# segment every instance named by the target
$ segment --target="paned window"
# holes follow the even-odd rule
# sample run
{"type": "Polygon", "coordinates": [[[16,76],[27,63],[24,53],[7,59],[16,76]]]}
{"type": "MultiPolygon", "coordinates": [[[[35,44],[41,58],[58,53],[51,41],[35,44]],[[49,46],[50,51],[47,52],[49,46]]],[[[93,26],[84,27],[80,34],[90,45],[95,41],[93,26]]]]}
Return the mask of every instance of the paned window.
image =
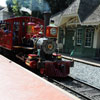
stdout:
{"type": "Polygon", "coordinates": [[[81,45],[82,43],[82,29],[78,29],[77,32],[77,45],[81,45]]]}
{"type": "Polygon", "coordinates": [[[92,38],[94,31],[94,29],[92,28],[88,28],[86,29],[85,38],[85,47],[91,47],[92,45],[92,38]]]}

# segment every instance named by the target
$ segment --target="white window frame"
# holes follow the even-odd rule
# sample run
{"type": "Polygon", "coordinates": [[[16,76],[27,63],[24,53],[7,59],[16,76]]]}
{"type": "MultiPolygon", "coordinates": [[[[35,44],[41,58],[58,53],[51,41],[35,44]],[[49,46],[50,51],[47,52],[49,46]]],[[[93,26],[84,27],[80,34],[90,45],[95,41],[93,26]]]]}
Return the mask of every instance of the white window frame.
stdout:
{"type": "Polygon", "coordinates": [[[78,28],[77,31],[77,42],[76,40],[77,44],[76,42],[77,45],[82,45],[82,32],[82,28],[78,28]],[[81,31],[81,32],[79,31],[80,29],[81,31]],[[80,33],[79,34],[79,32],[80,32],[80,33]]]}
{"type": "Polygon", "coordinates": [[[84,42],[85,47],[90,48],[92,47],[92,43],[93,39],[92,37],[93,37],[94,29],[91,27],[87,28],[86,27],[85,34],[85,44],[84,42]],[[87,40],[90,45],[86,45],[86,44],[87,40]],[[87,30],[90,30],[90,32],[87,32],[87,30]],[[89,35],[89,34],[91,34],[90,38],[89,35]],[[91,31],[92,29],[93,31],[91,31]],[[88,36],[88,37],[87,38],[87,36],[88,36]]]}

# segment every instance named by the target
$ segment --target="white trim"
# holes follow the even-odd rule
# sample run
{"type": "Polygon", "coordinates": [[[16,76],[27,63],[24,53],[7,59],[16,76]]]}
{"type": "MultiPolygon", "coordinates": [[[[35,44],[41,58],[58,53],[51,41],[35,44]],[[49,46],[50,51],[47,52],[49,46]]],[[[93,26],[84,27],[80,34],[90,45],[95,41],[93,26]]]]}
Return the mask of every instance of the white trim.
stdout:
{"type": "Polygon", "coordinates": [[[93,44],[93,48],[100,48],[100,41],[99,43],[100,39],[100,26],[96,27],[98,28],[95,27],[94,39],[93,44]]]}
{"type": "Polygon", "coordinates": [[[80,18],[78,14],[77,13],[78,20],[79,18],[79,23],[82,24],[80,18]]]}
{"type": "Polygon", "coordinates": [[[74,17],[78,16],[77,12],[76,14],[72,14],[66,15],[62,15],[62,17],[74,17]]]}
{"type": "Polygon", "coordinates": [[[71,24],[66,23],[66,26],[76,25],[80,25],[80,23],[69,23],[71,24]]]}
{"type": "Polygon", "coordinates": [[[74,39],[73,46],[75,46],[76,40],[75,38],[77,33],[76,28],[74,34],[74,39]]]}
{"type": "MultiPolygon", "coordinates": [[[[67,18],[69,19],[70,18],[72,17],[73,19],[76,18],[78,19],[79,23],[75,23],[78,24],[80,24],[80,19],[79,21],[78,14],[71,14],[73,15],[62,16],[64,15],[61,16],[58,26],[64,25],[62,24],[61,23],[64,18],[68,19],[67,18]]],[[[64,24],[67,24],[68,20],[64,22],[66,23],[64,24]]],[[[72,23],[71,23],[71,24],[75,25],[72,23]]]]}
{"type": "Polygon", "coordinates": [[[93,40],[93,48],[97,48],[97,44],[98,34],[99,30],[95,28],[93,40]]]}
{"type": "Polygon", "coordinates": [[[96,21],[98,22],[92,22],[84,23],[84,22],[80,24],[83,25],[88,25],[86,26],[95,25],[99,25],[100,23],[100,21],[96,21]]]}
{"type": "Polygon", "coordinates": [[[86,48],[91,48],[93,46],[83,46],[86,48]]]}
{"type": "Polygon", "coordinates": [[[78,17],[79,16],[73,16],[75,17],[71,17],[68,19],[72,18],[72,20],[70,22],[69,19],[66,23],[66,26],[76,25],[74,26],[80,25],[80,21],[78,17]],[[75,23],[75,21],[76,21],[76,22],[75,23]]]}
{"type": "Polygon", "coordinates": [[[78,40],[77,36],[78,34],[78,30],[81,29],[81,30],[83,29],[81,28],[77,28],[76,40],[76,45],[77,45],[81,46],[82,44],[82,31],[81,32],[81,43],[78,43],[77,38],[78,40]]]}

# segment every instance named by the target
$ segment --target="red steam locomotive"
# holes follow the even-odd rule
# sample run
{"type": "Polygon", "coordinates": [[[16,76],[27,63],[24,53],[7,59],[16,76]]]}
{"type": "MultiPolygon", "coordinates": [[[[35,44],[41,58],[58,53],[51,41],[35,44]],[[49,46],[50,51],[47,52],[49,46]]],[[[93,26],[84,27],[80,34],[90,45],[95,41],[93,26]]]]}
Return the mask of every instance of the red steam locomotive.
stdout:
{"type": "Polygon", "coordinates": [[[44,30],[44,21],[40,19],[32,17],[16,17],[18,18],[13,18],[5,20],[0,22],[0,50],[4,50],[4,49],[8,50],[12,52],[20,59],[25,62],[26,65],[35,70],[37,70],[42,74],[44,74],[51,77],[65,77],[69,74],[70,66],[72,65],[73,61],[62,61],[61,55],[57,53],[57,43],[56,43],[58,32],[58,27],[57,27],[52,23],[46,27],[46,30],[44,30]]]}

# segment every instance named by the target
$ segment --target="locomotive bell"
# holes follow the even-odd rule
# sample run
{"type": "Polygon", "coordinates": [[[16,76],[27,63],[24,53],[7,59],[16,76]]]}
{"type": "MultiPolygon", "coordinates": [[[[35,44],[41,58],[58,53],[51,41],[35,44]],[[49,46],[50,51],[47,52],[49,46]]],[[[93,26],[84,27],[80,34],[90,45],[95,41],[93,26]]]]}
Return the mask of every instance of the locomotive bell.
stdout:
{"type": "Polygon", "coordinates": [[[49,40],[48,39],[44,37],[45,38],[39,38],[37,42],[37,48],[40,49],[42,45],[45,40],[49,40]]]}

